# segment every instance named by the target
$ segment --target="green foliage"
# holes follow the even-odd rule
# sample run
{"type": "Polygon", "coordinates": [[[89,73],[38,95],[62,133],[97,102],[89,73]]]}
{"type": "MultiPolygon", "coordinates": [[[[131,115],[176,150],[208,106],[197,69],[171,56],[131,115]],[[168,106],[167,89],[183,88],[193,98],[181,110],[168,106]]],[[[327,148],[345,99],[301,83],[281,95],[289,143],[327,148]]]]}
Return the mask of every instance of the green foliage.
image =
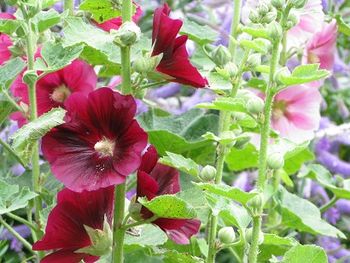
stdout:
{"type": "Polygon", "coordinates": [[[153,213],[159,217],[166,218],[171,218],[190,219],[196,217],[196,211],[187,203],[182,199],[174,195],[161,195],[149,201],[145,198],[139,198],[138,200],[141,204],[147,208],[153,213]]]}
{"type": "Polygon", "coordinates": [[[108,0],[101,0],[97,1],[93,0],[85,0],[80,4],[79,9],[82,10],[87,11],[91,13],[93,18],[94,18],[97,22],[102,23],[110,19],[115,18],[121,16],[121,7],[116,5],[112,1],[108,0]]]}
{"type": "Polygon", "coordinates": [[[53,9],[51,9],[47,11],[41,11],[33,17],[32,22],[35,26],[38,32],[43,32],[48,29],[57,24],[60,22],[60,14],[56,11],[53,9]]]}
{"type": "Polygon", "coordinates": [[[3,33],[10,35],[14,33],[22,24],[22,22],[18,20],[6,19],[0,19],[0,32],[3,33]]]}
{"type": "Polygon", "coordinates": [[[176,251],[168,251],[162,255],[164,255],[163,263],[203,263],[205,262],[201,259],[196,257],[191,256],[190,254],[180,253],[176,251]]]}
{"type": "Polygon", "coordinates": [[[154,225],[150,224],[147,224],[143,226],[142,227],[139,231],[140,234],[137,235],[133,234],[127,232],[125,238],[125,245],[128,246],[144,247],[151,246],[156,246],[164,244],[167,240],[168,239],[166,234],[158,227],[154,225]]]}
{"type": "Polygon", "coordinates": [[[28,187],[24,187],[20,189],[18,185],[12,185],[8,184],[5,182],[0,180],[0,215],[14,211],[19,209],[24,208],[28,205],[28,201],[29,201],[36,197],[38,195],[35,193],[30,191],[28,187]]]}
{"type": "Polygon", "coordinates": [[[245,169],[257,167],[258,165],[258,152],[254,146],[248,142],[247,146],[242,149],[232,148],[231,149],[225,160],[228,165],[228,169],[235,171],[240,171],[245,169]]]}
{"type": "Polygon", "coordinates": [[[64,123],[63,119],[66,111],[61,108],[55,108],[50,111],[44,114],[37,119],[25,125],[21,128],[14,134],[11,136],[12,144],[13,148],[22,159],[24,161],[28,163],[30,159],[32,150],[35,143],[48,132],[54,127],[63,123],[64,123]]]}
{"type": "Polygon", "coordinates": [[[269,48],[269,42],[264,39],[258,38],[256,39],[250,40],[244,39],[239,42],[240,45],[245,48],[251,49],[259,53],[265,54],[268,52],[269,48]]]}
{"type": "Polygon", "coordinates": [[[213,109],[223,111],[227,111],[242,112],[247,113],[246,104],[244,100],[240,98],[232,98],[220,97],[216,99],[211,103],[201,103],[196,106],[198,108],[213,109]]]}
{"type": "Polygon", "coordinates": [[[185,35],[186,35],[192,40],[200,45],[204,45],[208,43],[214,42],[217,38],[218,37],[216,31],[213,30],[213,29],[206,25],[201,25],[195,22],[188,19],[185,19],[182,27],[180,30],[180,34],[185,35]]]}
{"type": "Polygon", "coordinates": [[[278,193],[279,202],[282,218],[282,223],[286,226],[296,229],[300,231],[311,233],[317,235],[317,234],[334,237],[338,237],[345,238],[345,235],[339,230],[325,221],[321,219],[321,215],[319,209],[313,204],[309,201],[289,192],[281,186],[278,193]]]}
{"type": "Polygon", "coordinates": [[[181,155],[172,153],[170,152],[166,152],[166,156],[162,157],[159,161],[164,164],[178,169],[179,170],[191,175],[195,177],[198,177],[199,173],[199,165],[191,159],[190,158],[186,158],[181,155]]]}
{"type": "Polygon", "coordinates": [[[26,64],[21,58],[17,57],[8,61],[3,65],[0,68],[0,85],[2,89],[8,89],[13,81],[22,71],[25,68],[26,64]]]}
{"type": "Polygon", "coordinates": [[[346,36],[350,36],[350,25],[346,23],[340,14],[339,14],[335,16],[337,23],[339,33],[340,32],[346,35],[346,36]]]}
{"type": "Polygon", "coordinates": [[[285,254],[283,258],[282,263],[298,263],[302,262],[315,263],[327,263],[328,261],[327,256],[324,250],[320,247],[313,245],[299,245],[292,248],[285,254]]]}

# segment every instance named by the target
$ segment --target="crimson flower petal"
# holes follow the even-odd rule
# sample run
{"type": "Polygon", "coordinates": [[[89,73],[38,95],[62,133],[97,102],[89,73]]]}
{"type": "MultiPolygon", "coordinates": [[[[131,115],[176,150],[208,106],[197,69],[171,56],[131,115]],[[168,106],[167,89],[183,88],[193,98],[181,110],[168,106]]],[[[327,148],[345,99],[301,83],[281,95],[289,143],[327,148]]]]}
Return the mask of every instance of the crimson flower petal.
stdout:
{"type": "Polygon", "coordinates": [[[85,263],[91,263],[95,262],[100,258],[95,256],[90,256],[86,254],[80,253],[76,253],[72,250],[59,250],[44,257],[40,262],[43,263],[80,263],[83,259],[85,263]]]}

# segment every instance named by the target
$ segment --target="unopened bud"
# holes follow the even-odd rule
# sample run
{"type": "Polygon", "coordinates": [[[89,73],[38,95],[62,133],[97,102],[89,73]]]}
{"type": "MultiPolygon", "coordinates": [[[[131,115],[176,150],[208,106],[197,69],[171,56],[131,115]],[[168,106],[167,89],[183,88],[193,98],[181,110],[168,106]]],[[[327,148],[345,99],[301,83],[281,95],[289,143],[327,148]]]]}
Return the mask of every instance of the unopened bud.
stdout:
{"type": "Polygon", "coordinates": [[[237,149],[244,149],[245,147],[249,142],[251,138],[249,138],[251,137],[246,135],[242,135],[238,137],[237,137],[234,147],[237,149]]]}
{"type": "Polygon", "coordinates": [[[222,227],[218,232],[218,237],[221,243],[225,244],[229,244],[233,243],[236,238],[235,231],[232,227],[222,227]]]}
{"type": "Polygon", "coordinates": [[[220,67],[224,67],[227,63],[231,61],[231,55],[228,49],[225,47],[221,45],[220,45],[214,49],[210,54],[212,59],[216,65],[220,67]]]}
{"type": "Polygon", "coordinates": [[[283,33],[281,25],[275,21],[274,21],[267,25],[267,31],[270,38],[273,42],[278,41],[281,39],[283,33]]]}
{"type": "Polygon", "coordinates": [[[264,108],[264,102],[261,98],[256,96],[257,97],[253,97],[249,99],[248,100],[246,106],[247,104],[247,107],[248,111],[253,114],[258,114],[262,112],[264,108]]]}
{"type": "Polygon", "coordinates": [[[291,74],[288,68],[286,67],[282,67],[284,68],[279,69],[275,74],[274,78],[275,80],[278,84],[282,84],[282,81],[284,77],[287,77],[291,75],[291,74]]]}
{"type": "Polygon", "coordinates": [[[292,28],[298,24],[299,23],[299,19],[298,18],[295,14],[291,13],[288,16],[286,27],[287,31],[288,30],[292,28]]]}
{"type": "Polygon", "coordinates": [[[280,153],[276,152],[271,154],[270,154],[267,159],[267,164],[269,168],[273,170],[277,170],[283,168],[284,164],[284,156],[280,153]]]}
{"type": "Polygon", "coordinates": [[[224,70],[228,73],[226,74],[230,77],[228,78],[232,78],[236,77],[237,73],[238,73],[238,69],[235,63],[231,62],[229,62],[225,65],[224,70]]]}
{"type": "Polygon", "coordinates": [[[261,22],[265,24],[268,24],[275,20],[277,16],[277,13],[275,12],[269,12],[262,18],[261,22]]]}
{"type": "Polygon", "coordinates": [[[273,5],[276,9],[280,10],[283,9],[283,8],[285,4],[285,0],[271,0],[271,1],[272,7],[273,5]]]}
{"type": "Polygon", "coordinates": [[[162,58],[162,53],[161,55],[150,57],[146,56],[142,56],[142,57],[136,59],[133,64],[133,69],[137,72],[141,74],[146,74],[153,71],[157,66],[162,58]]]}
{"type": "Polygon", "coordinates": [[[261,55],[256,53],[254,54],[253,54],[248,57],[247,64],[246,66],[250,69],[254,69],[261,64],[261,55]]]}
{"type": "Polygon", "coordinates": [[[260,17],[258,13],[254,10],[251,10],[249,14],[249,20],[253,23],[259,23],[260,17]]]}
{"type": "Polygon", "coordinates": [[[142,220],[141,212],[142,206],[140,203],[132,202],[131,204],[130,202],[129,209],[129,213],[131,217],[132,218],[136,221],[138,221],[142,220]]]}
{"type": "Polygon", "coordinates": [[[133,22],[127,22],[123,23],[119,30],[115,33],[116,36],[114,41],[117,44],[124,47],[126,46],[130,46],[137,42],[140,38],[141,34],[141,31],[139,27],[133,22]]]}
{"type": "Polygon", "coordinates": [[[289,0],[288,3],[290,5],[297,9],[300,9],[304,7],[308,0],[289,0]]]}
{"type": "Polygon", "coordinates": [[[247,203],[247,208],[248,206],[253,216],[260,216],[262,212],[263,200],[262,194],[257,194],[257,195],[250,199],[247,203]]]}
{"type": "Polygon", "coordinates": [[[216,168],[210,165],[205,165],[207,166],[204,166],[200,173],[200,177],[203,181],[207,182],[211,181],[215,178],[216,174],[216,168]]]}
{"type": "Polygon", "coordinates": [[[268,5],[264,3],[262,3],[258,8],[258,12],[260,16],[264,16],[268,13],[270,9],[268,5]]]}

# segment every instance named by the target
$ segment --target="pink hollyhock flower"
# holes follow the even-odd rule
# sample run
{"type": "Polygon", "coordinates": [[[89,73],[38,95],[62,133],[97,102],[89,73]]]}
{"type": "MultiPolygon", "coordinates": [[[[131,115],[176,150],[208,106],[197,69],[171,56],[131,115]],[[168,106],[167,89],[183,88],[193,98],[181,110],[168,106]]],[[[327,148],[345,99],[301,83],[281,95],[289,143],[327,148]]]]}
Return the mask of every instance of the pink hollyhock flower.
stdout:
{"type": "MultiPolygon", "coordinates": [[[[97,21],[93,20],[93,23],[98,27],[104,30],[109,32],[110,31],[113,29],[116,30],[118,30],[120,26],[121,26],[123,22],[121,17],[117,17],[106,21],[102,23],[98,23],[97,21]]],[[[141,17],[143,12],[140,6],[136,4],[136,11],[132,18],[132,19],[134,23],[138,23],[141,17]]]]}
{"type": "MultiPolygon", "coordinates": [[[[9,47],[13,44],[9,36],[5,34],[1,33],[0,34],[0,65],[2,65],[11,58],[12,55],[10,49],[9,51],[9,47]]],[[[7,19],[5,20],[14,19],[16,18],[12,15],[7,13],[0,13],[0,20],[7,19]]]]}
{"type": "MultiPolygon", "coordinates": [[[[156,149],[152,146],[150,146],[142,158],[142,162],[137,174],[137,198],[146,196],[149,201],[159,195],[170,194],[175,194],[180,191],[179,174],[177,170],[171,167],[157,163],[158,159],[158,155],[156,149]]],[[[152,223],[158,226],[167,234],[170,239],[179,244],[189,244],[189,238],[199,231],[200,221],[195,219],[179,219],[159,218],[152,222],[152,223]]],[[[140,213],[144,219],[152,218],[153,213],[143,206],[140,213]]]]}
{"type": "Polygon", "coordinates": [[[305,64],[310,63],[310,64],[315,63],[320,63],[320,68],[323,69],[332,70],[335,60],[336,49],[337,29],[337,25],[335,20],[328,24],[324,24],[322,30],[313,35],[313,37],[308,41],[304,55],[303,61],[305,64]]]}
{"type": "Polygon", "coordinates": [[[100,189],[96,191],[77,193],[65,188],[58,193],[57,204],[50,213],[48,219],[44,235],[42,239],[33,244],[33,250],[41,251],[50,250],[54,250],[54,252],[48,255],[41,260],[42,263],[78,263],[82,261],[91,263],[95,262],[99,259],[98,255],[102,256],[104,252],[110,249],[108,240],[109,238],[107,229],[112,225],[113,213],[114,187],[110,187],[100,189]],[[99,246],[95,244],[89,235],[94,232],[98,233],[105,238],[103,241],[107,240],[106,245],[101,251],[93,251],[94,245],[99,246]]]}
{"type": "Polygon", "coordinates": [[[301,143],[306,141],[312,139],[314,135],[314,131],[318,129],[321,116],[320,115],[320,107],[322,99],[321,95],[317,88],[303,84],[305,85],[292,86],[280,91],[275,97],[272,115],[272,127],[279,132],[281,136],[297,143],[301,143]]]}
{"type": "Polygon", "coordinates": [[[324,22],[325,13],[324,15],[322,4],[322,0],[308,0],[304,8],[297,10],[296,15],[299,16],[299,23],[288,31],[288,36],[287,40],[288,48],[294,47],[298,48],[302,45],[306,43],[315,33],[321,30],[324,22]]]}
{"type": "Polygon", "coordinates": [[[72,94],[65,104],[67,111],[65,119],[66,123],[56,127],[43,137],[42,146],[43,154],[50,164],[54,176],[71,190],[79,192],[86,190],[90,191],[124,182],[126,177],[138,168],[141,162],[141,155],[147,144],[147,135],[141,128],[134,118],[136,111],[136,104],[132,96],[124,96],[108,88],[101,88],[92,92],[87,96],[81,93],[72,94]]]}
{"type": "MultiPolygon", "coordinates": [[[[92,66],[81,60],[75,60],[69,65],[62,69],[45,76],[38,81],[36,85],[37,101],[38,115],[40,116],[55,107],[60,107],[64,108],[64,103],[68,97],[76,92],[87,94],[95,89],[97,82],[97,76],[92,66]]],[[[14,96],[20,99],[20,103],[29,105],[28,87],[22,80],[24,74],[20,74],[16,79],[12,85],[11,90],[14,96]]],[[[26,123],[26,118],[19,111],[11,116],[13,120],[17,120],[20,126],[26,123]]]]}
{"type": "Polygon", "coordinates": [[[166,3],[164,6],[156,9],[154,14],[152,39],[153,47],[152,57],[154,56],[162,54],[162,58],[156,69],[157,71],[166,75],[171,81],[199,88],[208,85],[208,81],[204,78],[201,75],[198,71],[190,62],[188,53],[186,49],[187,36],[177,36],[183,23],[178,19],[171,19],[169,16],[171,10],[166,3]]]}

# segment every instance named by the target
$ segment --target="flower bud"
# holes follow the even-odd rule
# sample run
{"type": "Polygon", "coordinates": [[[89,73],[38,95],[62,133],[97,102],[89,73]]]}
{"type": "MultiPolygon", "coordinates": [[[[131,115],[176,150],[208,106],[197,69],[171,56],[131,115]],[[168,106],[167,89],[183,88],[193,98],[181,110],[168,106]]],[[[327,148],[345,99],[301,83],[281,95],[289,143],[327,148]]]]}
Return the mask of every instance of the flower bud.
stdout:
{"type": "Polygon", "coordinates": [[[281,39],[283,33],[281,25],[275,21],[274,21],[267,25],[267,31],[270,38],[273,42],[278,41],[281,39]]]}
{"type": "Polygon", "coordinates": [[[235,231],[232,227],[222,227],[218,232],[218,237],[221,243],[225,244],[229,244],[233,243],[236,238],[235,231]]]}
{"type": "Polygon", "coordinates": [[[271,0],[271,1],[272,7],[273,5],[276,9],[280,10],[283,9],[283,8],[285,4],[285,0],[271,0]]]}
{"type": "Polygon", "coordinates": [[[133,64],[133,69],[137,72],[141,74],[146,74],[153,71],[157,66],[162,58],[162,54],[159,54],[161,55],[151,57],[147,56],[143,56],[139,58],[136,59],[133,64]]]}
{"type": "Polygon", "coordinates": [[[259,23],[260,17],[258,13],[254,10],[251,10],[249,14],[249,20],[253,23],[259,23]]]}
{"type": "Polygon", "coordinates": [[[248,100],[246,105],[249,112],[253,114],[258,114],[262,112],[264,108],[264,102],[260,97],[254,96],[256,97],[252,97],[249,99],[248,100]]]}
{"type": "MultiPolygon", "coordinates": [[[[245,232],[247,242],[251,243],[252,239],[253,232],[253,228],[249,228],[246,230],[246,234],[245,232]]],[[[259,232],[258,244],[261,245],[264,241],[264,235],[262,231],[259,232]]]]}
{"type": "Polygon", "coordinates": [[[220,67],[224,67],[227,63],[231,61],[231,55],[228,49],[225,47],[221,45],[220,45],[214,49],[210,54],[213,61],[216,65],[220,67]]]}
{"type": "Polygon", "coordinates": [[[260,4],[258,8],[258,12],[260,16],[265,16],[270,10],[269,6],[267,4],[263,3],[261,4],[260,4]]]}
{"type": "Polygon", "coordinates": [[[245,147],[249,142],[251,138],[249,138],[251,137],[246,135],[242,135],[238,137],[237,137],[234,147],[237,149],[244,149],[245,147]]]}
{"type": "Polygon", "coordinates": [[[274,79],[278,84],[282,84],[282,81],[283,77],[287,77],[291,75],[291,74],[288,68],[287,67],[283,67],[283,68],[278,69],[276,73],[275,74],[274,79]]]}
{"type": "Polygon", "coordinates": [[[270,154],[267,159],[267,164],[269,168],[273,170],[277,170],[283,168],[284,164],[284,156],[280,153],[276,152],[271,154],[270,154]]]}
{"type": "Polygon", "coordinates": [[[261,55],[256,53],[254,54],[253,54],[248,57],[247,64],[247,68],[252,69],[254,69],[261,64],[261,55]]]}
{"type": "Polygon", "coordinates": [[[206,165],[201,171],[200,173],[200,177],[204,182],[208,182],[213,180],[215,178],[216,174],[216,168],[210,165],[206,165]]]}
{"type": "Polygon", "coordinates": [[[238,73],[238,69],[235,63],[231,62],[229,62],[225,65],[224,69],[227,73],[229,77],[229,78],[233,78],[236,77],[237,73],[238,73]]]}
{"type": "Polygon", "coordinates": [[[253,216],[260,216],[262,212],[263,200],[262,194],[257,194],[257,195],[250,199],[247,203],[247,207],[249,207],[253,216]]]}
{"type": "Polygon", "coordinates": [[[299,9],[303,8],[308,0],[289,0],[288,3],[290,5],[297,9],[299,9]]]}
{"type": "Polygon", "coordinates": [[[288,16],[286,27],[287,31],[288,30],[292,28],[298,24],[299,23],[299,19],[298,18],[295,14],[291,13],[288,16]]]}
{"type": "Polygon", "coordinates": [[[131,217],[132,218],[136,221],[138,221],[142,220],[141,211],[142,205],[140,203],[132,202],[131,202],[129,206],[129,213],[131,217]]]}
{"type": "Polygon", "coordinates": [[[262,23],[267,24],[271,23],[273,20],[274,22],[277,16],[277,13],[275,12],[268,12],[261,20],[262,23]]]}
{"type": "Polygon", "coordinates": [[[114,42],[118,45],[123,47],[127,46],[131,46],[139,40],[141,35],[141,31],[139,27],[133,22],[124,22],[118,31],[116,31],[115,36],[116,36],[114,42]]]}

